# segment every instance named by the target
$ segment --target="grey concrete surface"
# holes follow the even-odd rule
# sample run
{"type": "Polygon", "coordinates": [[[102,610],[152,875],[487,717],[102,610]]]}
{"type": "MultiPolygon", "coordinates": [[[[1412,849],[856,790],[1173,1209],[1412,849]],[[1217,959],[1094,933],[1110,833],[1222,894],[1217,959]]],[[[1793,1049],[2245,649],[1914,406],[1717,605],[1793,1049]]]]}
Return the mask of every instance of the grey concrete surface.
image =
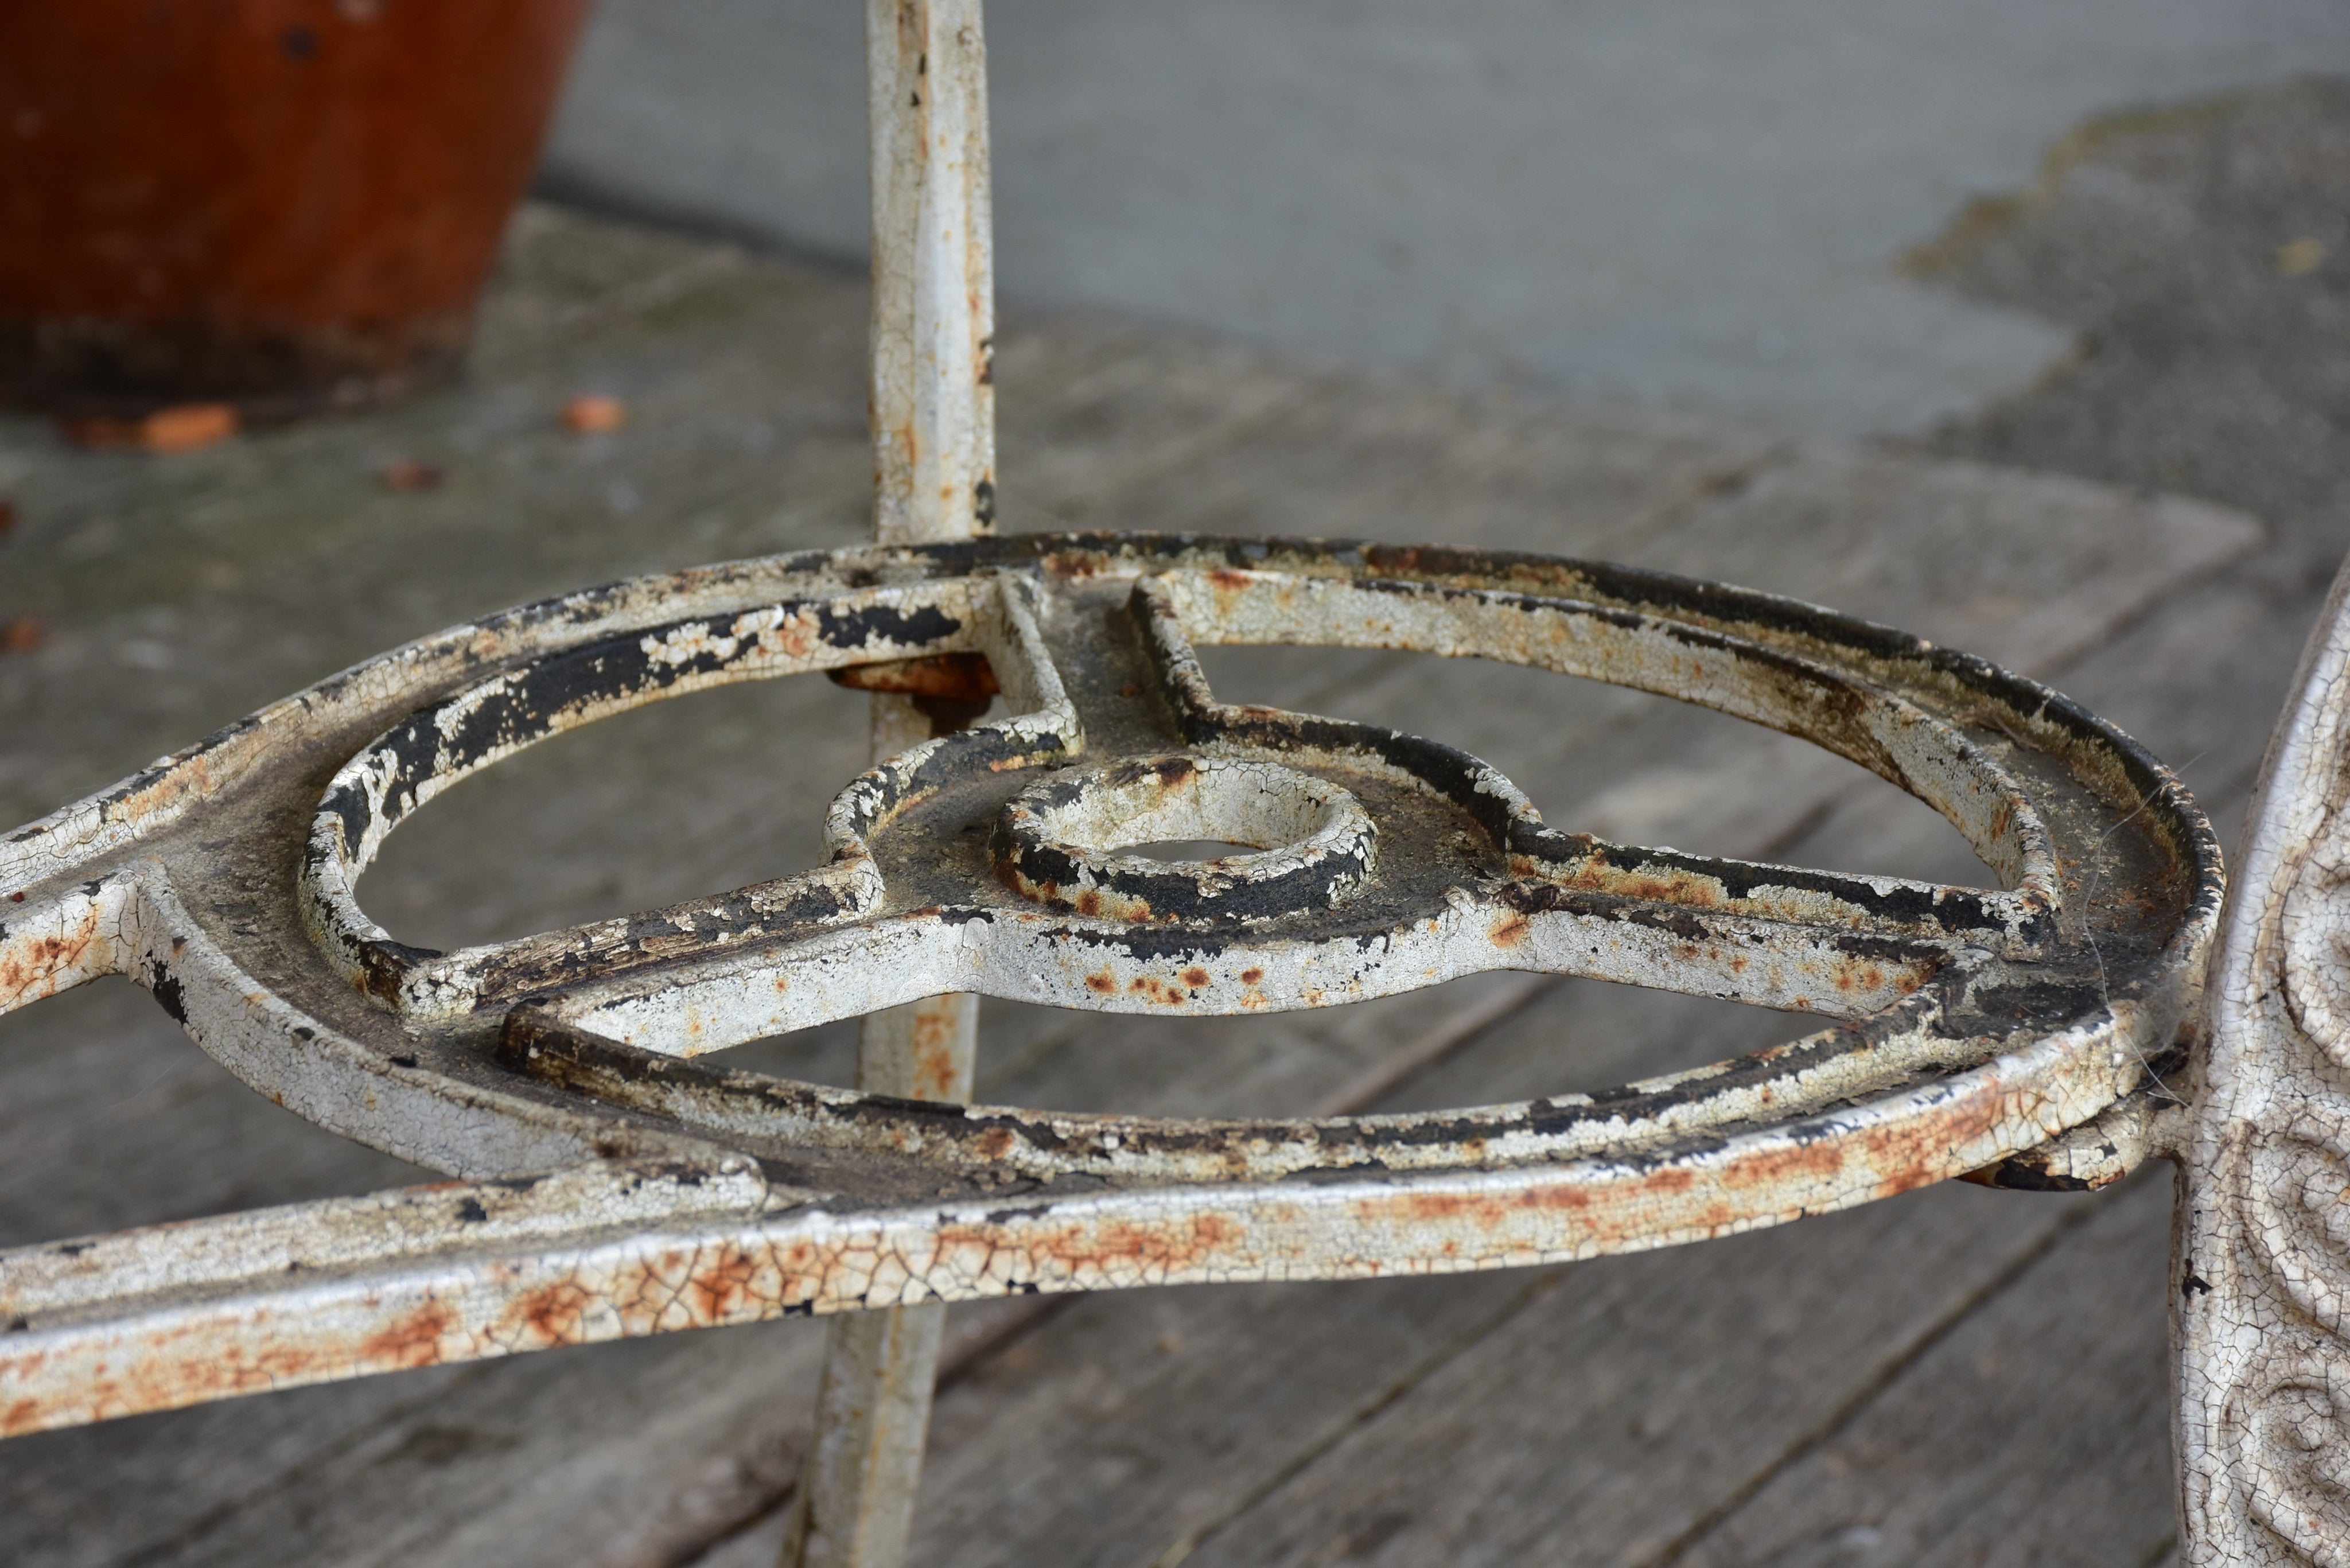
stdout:
{"type": "MultiPolygon", "coordinates": [[[[1322,363],[1406,369],[1471,388],[1510,383],[1809,435],[1911,431],[2031,380],[2067,343],[2060,330],[2001,302],[1965,299],[1898,277],[1892,263],[1970,194],[2023,184],[2047,142],[2094,111],[2350,66],[2350,7],[2336,0],[998,0],[990,8],[1003,291],[1014,302],[1101,309],[1236,335],[1322,363]]],[[[867,221],[858,15],[852,0],[603,0],[551,145],[549,187],[568,195],[726,227],[824,256],[861,254],[867,221]]]]}

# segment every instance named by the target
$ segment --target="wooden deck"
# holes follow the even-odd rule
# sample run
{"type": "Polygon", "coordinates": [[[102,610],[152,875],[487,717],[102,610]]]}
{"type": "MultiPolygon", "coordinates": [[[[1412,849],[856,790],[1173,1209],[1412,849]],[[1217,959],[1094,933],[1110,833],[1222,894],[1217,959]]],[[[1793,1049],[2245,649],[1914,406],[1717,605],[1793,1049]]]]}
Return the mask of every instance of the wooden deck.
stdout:
{"type": "MultiPolygon", "coordinates": [[[[957,1308],[913,1554],[920,1565],[1744,1564],[2157,1564],[2171,1552],[2165,1318],[2168,1178],[2155,1169],[2106,1195],[2047,1198],[1959,1186],[1706,1245],[1550,1270],[1367,1283],[1188,1289],[957,1308]]],[[[48,640],[0,659],[0,817],[27,819],[337,666],[474,612],[620,573],[857,538],[864,527],[863,291],[855,280],[536,208],[519,221],[471,387],[387,415],[295,428],[172,459],[71,452],[32,422],[0,423],[0,484],[22,519],[0,545],[0,614],[39,617],[48,640]],[[617,435],[566,435],[556,410],[585,389],[625,396],[634,417],[617,435]],[[401,493],[380,475],[402,458],[444,470],[439,489],[401,493]]],[[[1827,450],[1284,366],[1241,349],[1113,324],[1013,319],[1000,348],[1004,524],[1439,539],[1610,557],[1785,591],[1900,625],[2049,680],[2127,727],[2183,769],[2229,841],[2330,563],[2324,541],[2211,504],[1903,452],[1827,450]]],[[[795,1321],[309,1389],[0,1444],[0,1559],[13,1564],[765,1565],[805,1438],[822,1330],[795,1321]]],[[[807,679],[694,696],[559,740],[457,791],[396,839],[361,896],[396,935],[433,945],[512,934],[736,885],[806,863],[821,803],[860,765],[860,698],[807,679]]],[[[1617,1082],[1800,1033],[1789,1017],[1581,982],[1495,975],[1381,1004],[1242,1022],[1136,1022],[987,1004],[980,1095],[995,1102],[1183,1114],[1452,1106],[1617,1082]]],[[[1735,722],[1636,694],[1470,663],[1355,652],[1271,650],[1211,659],[1222,691],[1440,735],[1500,764],[1560,824],[1693,849],[1911,875],[1970,876],[1964,846],[1933,813],[1844,762],[1735,722]]],[[[12,1243],[421,1179],[275,1109],[212,1065],[141,993],[116,981],[0,1020],[0,1242],[12,1243]]],[[[847,1029],[744,1049],[769,1065],[840,1081],[849,1069],[847,1029]]]]}

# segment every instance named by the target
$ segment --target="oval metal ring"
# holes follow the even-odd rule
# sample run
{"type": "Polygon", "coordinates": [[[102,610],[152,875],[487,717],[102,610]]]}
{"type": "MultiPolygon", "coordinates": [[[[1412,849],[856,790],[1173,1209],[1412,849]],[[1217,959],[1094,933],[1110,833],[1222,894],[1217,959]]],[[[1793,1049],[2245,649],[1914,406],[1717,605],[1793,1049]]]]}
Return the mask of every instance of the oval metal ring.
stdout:
{"type": "MultiPolygon", "coordinates": [[[[781,557],[618,585],[452,629],[327,681],[0,844],[0,1007],[114,971],[134,974],[224,1063],[280,1103],[338,1132],[462,1177],[497,1179],[619,1159],[680,1161],[761,1187],[753,1209],[706,1218],[723,1183],[631,1199],[626,1234],[573,1248],[722,1247],[765,1282],[707,1321],[1035,1289],[1498,1266],[1690,1240],[1866,1200],[1998,1161],[2090,1119],[2143,1084],[2171,1049],[2217,916],[2220,862],[2207,825],[2176,780],[2123,734],[2045,688],[1898,633],[1769,596],[1596,564],[1470,551],[1170,536],[1055,535],[781,557]],[[955,990],[1103,1011],[1201,1014],[1333,1005],[1498,967],[1586,975],[1822,1013],[1834,1026],[1778,1049],[1621,1089],[1410,1116],[1179,1121],[909,1103],[730,1071],[709,1054],[744,1040],[955,990]],[[727,681],[945,654],[987,658],[1009,715],[910,750],[847,784],[827,816],[825,865],[728,895],[451,954],[407,948],[363,914],[357,883],[387,833],[453,782],[550,734],[641,703],[727,681]],[[1670,695],[1804,736],[1926,799],[1974,845],[1997,885],[1968,888],[1735,861],[1612,843],[1543,820],[1511,780],[1440,739],[1229,702],[1208,688],[1194,647],[1254,641],[1393,648],[1515,662],[1670,695]],[[1202,827],[1254,853],[1183,868],[1114,853],[1159,827],[1202,827]],[[1196,811],[1153,803],[1180,778],[1211,782],[1196,811]]],[[[526,1270],[482,1295],[481,1314],[510,1313],[526,1270]]]]}

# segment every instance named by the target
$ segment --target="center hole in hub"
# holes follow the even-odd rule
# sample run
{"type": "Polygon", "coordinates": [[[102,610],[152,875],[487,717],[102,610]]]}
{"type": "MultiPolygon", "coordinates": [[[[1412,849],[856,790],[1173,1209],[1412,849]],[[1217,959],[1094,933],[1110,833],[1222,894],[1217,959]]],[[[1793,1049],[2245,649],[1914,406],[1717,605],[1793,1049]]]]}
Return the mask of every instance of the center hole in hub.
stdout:
{"type": "Polygon", "coordinates": [[[1233,855],[1255,853],[1260,846],[1234,841],[1215,839],[1168,839],[1116,846],[1116,853],[1175,863],[1214,861],[1233,855]]]}

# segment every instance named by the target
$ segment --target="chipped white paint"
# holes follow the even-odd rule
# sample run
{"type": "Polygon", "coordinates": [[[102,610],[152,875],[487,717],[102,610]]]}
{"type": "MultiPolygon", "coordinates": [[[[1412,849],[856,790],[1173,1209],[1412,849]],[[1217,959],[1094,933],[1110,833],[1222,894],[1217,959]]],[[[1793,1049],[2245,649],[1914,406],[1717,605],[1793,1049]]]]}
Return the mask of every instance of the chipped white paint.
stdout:
{"type": "MultiPolygon", "coordinates": [[[[873,276],[869,405],[875,459],[875,538],[883,543],[962,539],[992,530],[994,513],[993,301],[985,56],[980,0],[866,0],[873,276]]],[[[894,1568],[902,1560],[923,1450],[944,1309],[927,1304],[834,1324],[828,1341],[814,1440],[796,1494],[781,1568],[894,1568]]],[[[860,1043],[859,1087],[907,1098],[967,1099],[976,1053],[976,997],[932,994],[868,1016],[860,1043]]],[[[931,727],[909,698],[877,692],[872,711],[872,759],[878,763],[912,748],[931,727]]],[[[836,863],[853,853],[835,843],[836,863]]]]}

